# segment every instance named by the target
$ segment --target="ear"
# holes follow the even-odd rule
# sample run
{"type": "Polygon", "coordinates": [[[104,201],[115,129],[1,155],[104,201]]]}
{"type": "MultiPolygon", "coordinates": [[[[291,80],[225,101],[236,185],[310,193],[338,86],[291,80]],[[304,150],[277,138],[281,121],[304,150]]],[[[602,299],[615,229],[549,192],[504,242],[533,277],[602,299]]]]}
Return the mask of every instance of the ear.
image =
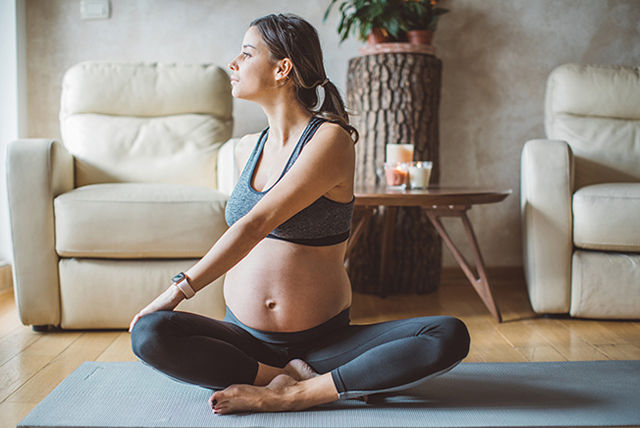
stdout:
{"type": "Polygon", "coordinates": [[[288,58],[283,58],[277,62],[274,70],[275,76],[276,81],[282,84],[286,83],[286,80],[289,79],[293,66],[292,61],[288,58]]]}

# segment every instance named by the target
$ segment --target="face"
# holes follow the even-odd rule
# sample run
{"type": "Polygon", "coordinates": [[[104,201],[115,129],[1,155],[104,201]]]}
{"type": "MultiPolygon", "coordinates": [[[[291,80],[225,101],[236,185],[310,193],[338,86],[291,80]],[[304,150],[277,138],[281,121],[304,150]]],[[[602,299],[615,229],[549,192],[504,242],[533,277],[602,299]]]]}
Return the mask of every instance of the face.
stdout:
{"type": "Polygon", "coordinates": [[[274,62],[268,49],[256,27],[250,27],[246,32],[243,39],[241,49],[241,53],[229,63],[231,74],[232,95],[237,98],[252,100],[256,100],[268,96],[269,92],[280,86],[284,76],[279,70],[281,61],[274,62]]]}

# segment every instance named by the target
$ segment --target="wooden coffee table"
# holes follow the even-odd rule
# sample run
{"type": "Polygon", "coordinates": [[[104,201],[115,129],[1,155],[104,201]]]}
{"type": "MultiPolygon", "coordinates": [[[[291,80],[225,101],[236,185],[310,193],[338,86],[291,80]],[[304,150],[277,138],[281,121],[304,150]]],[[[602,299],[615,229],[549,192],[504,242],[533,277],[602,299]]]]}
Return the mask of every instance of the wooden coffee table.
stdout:
{"type": "Polygon", "coordinates": [[[367,187],[355,187],[355,205],[360,218],[355,225],[348,243],[345,258],[347,260],[371,217],[376,212],[384,212],[380,269],[380,278],[384,281],[388,274],[389,257],[393,240],[393,231],[396,217],[397,207],[417,206],[423,210],[448,248],[485,305],[498,322],[503,321],[492,294],[481,253],[470,221],[466,212],[475,205],[500,202],[510,195],[513,191],[470,187],[449,187],[433,186],[423,190],[399,190],[389,189],[384,186],[371,186],[367,187]],[[467,236],[472,246],[475,270],[470,265],[451,239],[440,220],[443,217],[457,217],[461,219],[467,236]]]}

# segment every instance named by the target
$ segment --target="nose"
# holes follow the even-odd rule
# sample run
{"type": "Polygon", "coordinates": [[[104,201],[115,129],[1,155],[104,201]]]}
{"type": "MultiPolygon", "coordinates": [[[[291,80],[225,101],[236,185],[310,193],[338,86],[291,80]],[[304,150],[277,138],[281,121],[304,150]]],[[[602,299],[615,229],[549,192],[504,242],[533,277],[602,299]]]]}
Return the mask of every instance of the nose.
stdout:
{"type": "Polygon", "coordinates": [[[237,58],[236,56],[228,65],[228,67],[233,71],[237,71],[238,69],[236,60],[237,58]]]}

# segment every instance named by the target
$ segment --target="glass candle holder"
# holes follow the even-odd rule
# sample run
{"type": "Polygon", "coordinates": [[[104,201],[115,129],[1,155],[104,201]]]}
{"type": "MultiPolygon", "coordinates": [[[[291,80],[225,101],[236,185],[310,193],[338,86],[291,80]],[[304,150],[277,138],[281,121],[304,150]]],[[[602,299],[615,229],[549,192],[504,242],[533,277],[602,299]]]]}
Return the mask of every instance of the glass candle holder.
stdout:
{"type": "Polygon", "coordinates": [[[407,187],[409,175],[408,172],[408,163],[403,162],[399,162],[389,163],[384,163],[384,168],[386,183],[387,187],[393,189],[404,189],[407,187]]]}
{"type": "Polygon", "coordinates": [[[424,189],[428,187],[432,168],[432,161],[414,161],[407,164],[408,178],[409,185],[411,189],[424,189]]]}

